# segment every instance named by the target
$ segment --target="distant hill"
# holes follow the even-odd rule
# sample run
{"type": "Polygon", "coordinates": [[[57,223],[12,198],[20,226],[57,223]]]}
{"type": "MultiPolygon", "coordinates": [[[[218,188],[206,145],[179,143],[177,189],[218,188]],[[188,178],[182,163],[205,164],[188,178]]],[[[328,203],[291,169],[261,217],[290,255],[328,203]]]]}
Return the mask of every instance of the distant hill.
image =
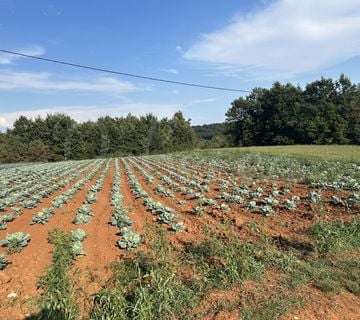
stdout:
{"type": "Polygon", "coordinates": [[[207,124],[203,125],[193,126],[192,127],[196,134],[200,139],[206,140],[210,140],[215,136],[223,136],[225,132],[225,123],[215,123],[213,124],[207,124]]]}

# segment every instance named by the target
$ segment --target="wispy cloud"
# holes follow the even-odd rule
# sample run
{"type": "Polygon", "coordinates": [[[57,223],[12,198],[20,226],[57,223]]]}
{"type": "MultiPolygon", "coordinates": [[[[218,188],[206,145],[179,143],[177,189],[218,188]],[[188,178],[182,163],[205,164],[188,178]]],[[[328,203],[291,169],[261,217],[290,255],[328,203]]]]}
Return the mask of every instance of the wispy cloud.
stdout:
{"type": "Polygon", "coordinates": [[[185,108],[187,108],[197,104],[203,104],[215,102],[218,99],[214,98],[206,98],[204,99],[196,99],[189,102],[184,105],[185,108]]]}
{"type": "Polygon", "coordinates": [[[170,68],[171,69],[161,69],[161,71],[172,74],[177,74],[180,72],[178,70],[170,68]]]}
{"type": "Polygon", "coordinates": [[[152,113],[160,118],[167,117],[171,117],[175,112],[179,110],[179,104],[149,104],[141,102],[134,102],[132,103],[101,105],[86,105],[64,106],[56,106],[45,108],[41,108],[33,110],[27,110],[4,113],[1,113],[0,118],[0,129],[4,130],[11,127],[16,119],[22,115],[31,118],[39,116],[43,118],[48,114],[59,112],[67,114],[77,121],[82,122],[90,120],[95,120],[102,116],[108,115],[112,117],[116,117],[125,116],[129,113],[139,116],[148,113],[152,113]]]}
{"type": "Polygon", "coordinates": [[[0,89],[7,90],[19,89],[26,90],[60,91],[68,90],[77,91],[104,92],[103,93],[126,93],[141,90],[130,82],[110,77],[99,77],[91,80],[87,79],[83,80],[59,79],[50,73],[19,72],[10,70],[0,70],[0,89]]]}
{"type": "Polygon", "coordinates": [[[185,105],[188,107],[193,105],[200,104],[215,102],[218,99],[214,98],[206,98],[204,99],[198,99],[191,101],[187,104],[185,105]]]}
{"type": "Polygon", "coordinates": [[[228,75],[238,75],[255,77],[259,79],[268,77],[277,78],[284,78],[299,74],[321,70],[360,55],[360,2],[356,0],[320,0],[316,1],[308,0],[279,0],[270,3],[258,11],[244,16],[238,15],[234,17],[229,25],[222,29],[202,36],[200,40],[187,50],[183,55],[184,59],[200,61],[213,66],[218,70],[228,75]]]}
{"type": "MultiPolygon", "coordinates": [[[[43,47],[36,45],[34,45],[27,48],[13,50],[24,54],[36,56],[40,56],[44,54],[45,53],[45,49],[43,47]]],[[[0,53],[0,64],[12,64],[15,60],[20,59],[23,57],[6,53],[0,53]]]]}

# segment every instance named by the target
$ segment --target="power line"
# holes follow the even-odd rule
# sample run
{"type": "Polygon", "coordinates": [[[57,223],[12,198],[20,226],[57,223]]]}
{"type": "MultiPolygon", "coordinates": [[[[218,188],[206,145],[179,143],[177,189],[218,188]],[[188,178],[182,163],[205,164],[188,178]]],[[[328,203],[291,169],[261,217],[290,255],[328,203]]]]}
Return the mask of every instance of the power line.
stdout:
{"type": "Polygon", "coordinates": [[[176,81],[158,78],[139,75],[128,73],[111,70],[102,68],[79,64],[58,60],[40,57],[22,53],[1,49],[0,48],[0,52],[11,54],[23,57],[30,58],[53,63],[70,66],[97,71],[114,74],[130,77],[138,78],[148,80],[161,82],[187,86],[225,91],[242,92],[247,93],[251,91],[247,90],[237,89],[231,88],[212,86],[193,83],[176,81]]]}

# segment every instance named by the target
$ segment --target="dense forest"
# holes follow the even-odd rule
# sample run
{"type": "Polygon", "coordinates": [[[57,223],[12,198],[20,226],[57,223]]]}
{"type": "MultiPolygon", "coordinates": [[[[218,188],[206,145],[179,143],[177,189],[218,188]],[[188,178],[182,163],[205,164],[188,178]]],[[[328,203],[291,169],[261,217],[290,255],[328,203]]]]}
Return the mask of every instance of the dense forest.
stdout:
{"type": "Polygon", "coordinates": [[[227,134],[233,146],[270,145],[309,144],[360,144],[360,84],[354,84],[342,74],[339,79],[335,81],[323,78],[306,85],[305,89],[289,84],[282,85],[276,81],[270,89],[256,88],[247,96],[233,101],[231,107],[226,114],[227,134]]]}
{"type": "Polygon", "coordinates": [[[177,112],[171,119],[164,118],[160,120],[152,114],[136,117],[130,114],[126,117],[112,118],[108,116],[100,118],[95,122],[90,121],[78,123],[66,114],[50,114],[44,119],[39,117],[32,119],[22,116],[15,121],[12,129],[8,129],[5,134],[0,134],[0,162],[39,161],[57,161],[67,159],[83,159],[99,157],[129,155],[152,154],[192,149],[198,141],[189,120],[185,120],[181,112],[177,112]]]}
{"type": "Polygon", "coordinates": [[[213,148],[226,147],[230,146],[230,139],[226,135],[227,129],[227,125],[224,123],[216,123],[212,124],[207,124],[195,126],[192,127],[196,134],[199,139],[199,147],[204,148],[213,148]]]}
{"type": "Polygon", "coordinates": [[[96,122],[88,121],[79,124],[66,114],[50,114],[44,119],[39,117],[32,119],[21,116],[15,121],[13,128],[0,135],[0,162],[37,161],[55,161],[67,159],[81,159],[112,156],[151,154],[188,150],[198,147],[211,148],[234,146],[304,144],[360,144],[360,84],[354,84],[342,74],[338,80],[322,78],[306,85],[304,89],[289,83],[284,85],[276,81],[270,89],[256,88],[248,95],[234,100],[226,114],[226,122],[191,127],[190,120],[186,120],[180,110],[170,119],[159,119],[152,114],[136,117],[130,114],[125,117],[113,118],[107,116],[99,118],[96,122]]]}

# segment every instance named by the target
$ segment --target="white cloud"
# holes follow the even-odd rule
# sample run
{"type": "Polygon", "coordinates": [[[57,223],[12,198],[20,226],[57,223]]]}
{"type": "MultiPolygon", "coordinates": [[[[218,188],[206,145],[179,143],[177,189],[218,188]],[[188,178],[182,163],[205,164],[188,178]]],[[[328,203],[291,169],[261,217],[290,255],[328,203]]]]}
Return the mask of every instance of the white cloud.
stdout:
{"type": "Polygon", "coordinates": [[[245,16],[236,15],[228,26],[212,33],[203,35],[201,39],[186,51],[183,56],[186,59],[209,63],[228,75],[238,75],[262,78],[272,76],[273,78],[288,77],[298,74],[321,70],[360,55],[360,0],[320,0],[316,1],[310,0],[279,0],[271,3],[266,7],[258,11],[245,16]]]}
{"type": "Polygon", "coordinates": [[[0,121],[0,129],[5,129],[11,127],[16,119],[22,115],[31,118],[39,116],[43,118],[48,114],[58,112],[67,114],[77,121],[82,122],[90,120],[95,120],[102,116],[108,115],[112,117],[116,117],[125,116],[129,113],[139,116],[148,113],[152,113],[160,118],[167,117],[172,117],[174,113],[180,109],[178,104],[148,104],[140,102],[135,102],[133,103],[103,105],[86,105],[64,106],[58,106],[45,108],[41,108],[33,110],[27,110],[4,113],[1,114],[0,121]]]}
{"type": "Polygon", "coordinates": [[[5,128],[10,126],[10,124],[7,120],[6,118],[2,117],[0,117],[0,128],[5,128]]]}
{"type": "Polygon", "coordinates": [[[0,89],[14,89],[37,90],[60,91],[65,90],[98,92],[111,93],[121,93],[132,92],[138,90],[132,83],[109,77],[100,77],[89,80],[76,80],[56,79],[53,74],[47,73],[19,72],[8,70],[0,70],[0,89]]]}
{"type": "MultiPolygon", "coordinates": [[[[44,54],[45,53],[45,49],[43,47],[36,45],[34,45],[30,47],[25,49],[20,49],[14,50],[14,51],[22,53],[28,55],[36,56],[40,56],[44,54]]],[[[14,54],[4,53],[0,52],[0,64],[11,64],[16,60],[22,58],[21,56],[13,55],[14,54]]]]}
{"type": "Polygon", "coordinates": [[[218,99],[215,98],[208,98],[204,99],[200,99],[194,100],[190,102],[186,105],[187,107],[190,106],[197,104],[209,103],[214,102],[218,99]]]}
{"type": "Polygon", "coordinates": [[[161,71],[168,73],[174,74],[178,74],[180,72],[178,70],[170,68],[171,69],[161,69],[161,71]]]}

